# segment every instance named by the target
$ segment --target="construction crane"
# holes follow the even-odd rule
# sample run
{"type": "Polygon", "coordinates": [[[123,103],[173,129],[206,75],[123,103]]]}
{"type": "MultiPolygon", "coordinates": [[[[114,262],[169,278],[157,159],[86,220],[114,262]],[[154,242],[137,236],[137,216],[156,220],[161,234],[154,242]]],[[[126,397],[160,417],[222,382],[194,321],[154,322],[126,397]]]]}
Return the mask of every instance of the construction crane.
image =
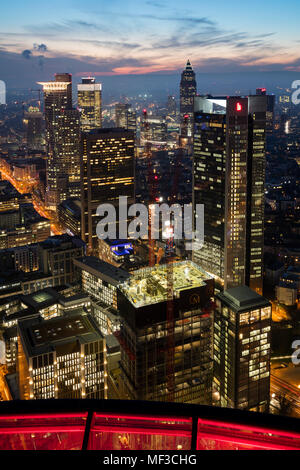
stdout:
{"type": "Polygon", "coordinates": [[[143,125],[145,145],[144,148],[144,154],[147,159],[148,169],[148,178],[149,198],[148,233],[149,257],[149,266],[154,266],[155,262],[155,242],[152,236],[152,213],[151,208],[152,204],[156,201],[157,183],[157,175],[155,175],[153,171],[152,160],[152,156],[151,143],[149,139],[149,124],[148,120],[147,109],[143,109],[143,125]]]}
{"type": "MultiPolygon", "coordinates": [[[[174,225],[170,219],[170,224],[167,226],[165,234],[167,239],[166,246],[167,272],[167,310],[166,314],[167,326],[167,366],[166,370],[167,380],[167,387],[169,391],[169,401],[174,401],[175,387],[174,365],[175,341],[174,337],[175,333],[174,306],[173,274],[173,258],[175,253],[174,232],[174,225]]],[[[176,157],[173,178],[173,185],[170,197],[170,204],[177,201],[178,184],[179,160],[181,154],[178,150],[176,157]]]]}
{"type": "MultiPolygon", "coordinates": [[[[166,378],[168,393],[168,401],[174,401],[175,388],[174,365],[174,351],[175,347],[174,332],[174,303],[173,280],[173,259],[175,250],[174,239],[174,226],[170,220],[169,226],[163,227],[166,243],[165,256],[167,260],[167,297],[166,312],[167,336],[165,345],[167,357],[166,362],[166,378]]],[[[152,237],[151,229],[152,225],[151,214],[151,205],[158,200],[157,195],[157,176],[153,173],[151,144],[149,136],[149,125],[147,111],[145,108],[143,111],[143,126],[145,146],[144,153],[148,163],[149,212],[148,234],[149,252],[149,266],[154,266],[155,262],[155,243],[152,237]]],[[[174,172],[173,187],[170,196],[170,201],[177,200],[178,180],[178,173],[180,152],[176,156],[174,172]]]]}
{"type": "Polygon", "coordinates": [[[173,280],[173,264],[174,242],[174,227],[170,224],[168,232],[169,232],[169,236],[167,240],[166,248],[167,268],[167,304],[166,308],[167,332],[167,362],[166,366],[167,386],[169,393],[169,401],[174,401],[175,386],[174,367],[174,350],[175,346],[174,335],[174,303],[173,280]]]}

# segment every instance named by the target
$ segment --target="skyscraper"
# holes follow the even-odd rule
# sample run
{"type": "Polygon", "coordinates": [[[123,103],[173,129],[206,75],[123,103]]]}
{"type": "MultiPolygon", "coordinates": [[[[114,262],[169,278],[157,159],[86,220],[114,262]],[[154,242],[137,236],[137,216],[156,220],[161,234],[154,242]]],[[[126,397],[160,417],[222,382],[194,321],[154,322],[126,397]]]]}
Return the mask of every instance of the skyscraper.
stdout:
{"type": "Polygon", "coordinates": [[[136,113],[132,107],[129,103],[118,103],[115,107],[115,117],[116,127],[119,128],[125,128],[125,129],[134,131],[135,136],[136,134],[136,113]]]}
{"type": "Polygon", "coordinates": [[[266,88],[257,88],[256,91],[256,95],[262,96],[267,96],[267,104],[266,123],[266,130],[267,136],[272,134],[273,132],[274,125],[274,121],[275,115],[274,117],[275,100],[275,96],[274,94],[268,95],[270,94],[267,95],[267,91],[266,88]]]}
{"type": "Polygon", "coordinates": [[[148,117],[147,115],[146,120],[144,115],[144,120],[142,123],[140,135],[142,144],[150,143],[152,148],[160,148],[167,145],[167,125],[166,118],[162,116],[152,116],[148,117]]]}
{"type": "Polygon", "coordinates": [[[186,402],[210,404],[212,395],[212,336],[213,316],[208,307],[210,300],[214,293],[214,281],[205,271],[191,261],[173,262],[174,316],[174,340],[172,344],[174,363],[170,366],[167,350],[170,346],[168,340],[170,333],[170,323],[167,313],[167,265],[159,265],[135,271],[125,282],[119,284],[118,303],[121,319],[121,328],[118,337],[121,348],[121,376],[124,396],[133,399],[186,402]],[[174,379],[170,384],[169,376],[170,372],[174,379]]]}
{"type": "Polygon", "coordinates": [[[194,259],[210,273],[214,275],[220,287],[228,288],[240,285],[247,285],[257,292],[262,293],[263,268],[264,187],[265,173],[265,143],[267,96],[250,96],[245,98],[235,97],[195,97],[194,164],[193,204],[204,204],[204,247],[193,252],[194,259]]]}
{"type": "Polygon", "coordinates": [[[104,203],[111,203],[117,205],[119,196],[128,196],[128,204],[132,203],[134,198],[134,174],[135,170],[134,153],[134,135],[132,131],[116,128],[104,128],[88,133],[83,133],[81,140],[81,206],[82,216],[81,221],[82,239],[87,243],[89,252],[96,252],[98,248],[97,240],[96,227],[97,223],[100,219],[96,214],[96,210],[99,204],[104,203]]]}
{"type": "Polygon", "coordinates": [[[37,107],[32,107],[32,106],[28,108],[28,111],[24,113],[24,117],[23,122],[25,126],[26,132],[26,142],[29,150],[42,150],[44,145],[43,126],[43,115],[37,107]]]}
{"type": "Polygon", "coordinates": [[[47,206],[51,209],[55,210],[58,204],[68,196],[68,191],[69,183],[79,183],[80,179],[79,146],[80,136],[79,111],[72,108],[72,78],[70,74],[55,74],[55,81],[45,82],[38,82],[43,86],[44,96],[44,104],[46,128],[46,140],[48,157],[47,164],[47,177],[46,200],[47,206]]]}
{"type": "Polygon", "coordinates": [[[96,82],[94,77],[88,77],[86,78],[82,78],[82,83],[77,85],[78,97],[78,106],[81,113],[80,119],[81,129],[82,131],[87,132],[91,130],[96,128],[100,128],[102,124],[102,85],[96,82]]]}
{"type": "Polygon", "coordinates": [[[196,95],[197,88],[195,76],[195,73],[192,68],[190,61],[188,59],[186,66],[181,75],[180,88],[180,105],[181,127],[181,136],[185,138],[192,137],[193,121],[194,102],[194,98],[196,95]]]}
{"type": "Polygon", "coordinates": [[[246,409],[256,411],[268,411],[270,396],[270,363],[271,341],[271,305],[269,301],[246,286],[239,286],[228,290],[221,294],[217,294],[214,322],[214,387],[217,392],[220,406],[246,409]]]}
{"type": "Polygon", "coordinates": [[[169,95],[168,97],[167,106],[167,114],[170,116],[175,116],[176,114],[176,100],[174,96],[173,95],[169,95]]]}

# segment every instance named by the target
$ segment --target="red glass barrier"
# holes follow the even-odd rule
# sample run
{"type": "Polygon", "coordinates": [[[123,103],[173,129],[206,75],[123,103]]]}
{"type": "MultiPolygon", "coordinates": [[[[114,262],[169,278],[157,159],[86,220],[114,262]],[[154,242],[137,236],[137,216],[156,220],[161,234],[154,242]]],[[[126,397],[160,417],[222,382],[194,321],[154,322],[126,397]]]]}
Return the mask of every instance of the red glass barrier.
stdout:
{"type": "Polygon", "coordinates": [[[187,450],[191,449],[192,418],[170,417],[157,417],[133,416],[110,414],[101,414],[95,413],[93,417],[90,434],[88,449],[97,450],[103,449],[104,450],[187,450]]]}
{"type": "MultiPolygon", "coordinates": [[[[191,450],[192,434],[192,417],[151,416],[131,415],[112,413],[101,413],[93,412],[88,442],[88,449],[95,450],[191,450]]],[[[78,450],[82,448],[87,418],[87,412],[73,413],[61,413],[10,415],[0,415],[0,450],[78,450]]],[[[300,433],[276,430],[269,428],[198,418],[197,450],[285,450],[300,449],[300,433]]]]}
{"type": "Polygon", "coordinates": [[[198,419],[197,450],[295,450],[300,449],[300,435],[295,433],[275,430],[252,426],[198,419]]]}
{"type": "Polygon", "coordinates": [[[87,413],[72,413],[56,414],[51,414],[18,415],[10,416],[0,416],[0,450],[81,450],[85,428],[87,413]]]}

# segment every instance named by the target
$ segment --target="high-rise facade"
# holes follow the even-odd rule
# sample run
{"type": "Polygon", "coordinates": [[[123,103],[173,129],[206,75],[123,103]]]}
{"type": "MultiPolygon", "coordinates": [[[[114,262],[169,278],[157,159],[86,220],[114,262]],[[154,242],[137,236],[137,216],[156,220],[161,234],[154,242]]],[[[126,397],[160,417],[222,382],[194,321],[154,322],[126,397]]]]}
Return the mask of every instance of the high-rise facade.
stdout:
{"type": "Polygon", "coordinates": [[[166,146],[167,142],[167,122],[165,117],[161,116],[147,116],[143,123],[143,127],[141,129],[140,135],[141,139],[141,143],[145,145],[147,143],[151,144],[151,148],[160,148],[166,146]]]}
{"type": "Polygon", "coordinates": [[[271,342],[271,305],[269,301],[246,286],[239,286],[220,293],[216,297],[216,306],[214,320],[214,393],[220,406],[225,407],[245,409],[256,411],[268,411],[270,396],[270,364],[271,342]]]}
{"type": "Polygon", "coordinates": [[[80,398],[95,398],[102,399],[107,397],[106,347],[105,341],[92,316],[75,314],[46,320],[39,317],[18,321],[18,371],[20,395],[22,399],[80,398]]]}
{"type": "Polygon", "coordinates": [[[181,136],[184,138],[192,137],[193,122],[194,100],[195,95],[196,97],[197,87],[195,73],[192,68],[190,61],[188,59],[186,66],[181,75],[180,88],[180,106],[181,128],[181,136]]]}
{"type": "Polygon", "coordinates": [[[135,271],[127,280],[119,285],[118,304],[121,320],[120,332],[117,336],[121,347],[121,378],[124,397],[134,399],[199,403],[210,404],[212,395],[212,337],[213,315],[209,308],[209,302],[214,293],[214,280],[198,266],[190,261],[173,263],[173,298],[174,328],[170,328],[170,320],[167,313],[167,265],[159,265],[135,271]],[[174,338],[169,342],[170,335],[174,338]],[[171,374],[172,382],[168,379],[171,374]]]}
{"type": "Polygon", "coordinates": [[[30,106],[27,112],[24,113],[24,117],[23,122],[25,126],[26,132],[26,142],[28,149],[33,150],[42,150],[44,145],[44,136],[43,115],[38,108],[30,106]]]}
{"type": "Polygon", "coordinates": [[[168,96],[167,107],[167,114],[170,116],[176,116],[176,112],[177,108],[175,96],[171,95],[168,96]]]}
{"type": "Polygon", "coordinates": [[[263,273],[264,185],[265,177],[265,145],[267,96],[250,96],[245,98],[235,97],[195,97],[195,124],[194,135],[193,204],[204,204],[204,246],[193,253],[194,259],[205,269],[214,276],[219,287],[224,289],[246,284],[258,293],[262,293],[263,273]]]}
{"type": "Polygon", "coordinates": [[[38,245],[38,249],[39,267],[42,272],[48,276],[52,276],[52,285],[55,286],[72,284],[75,280],[75,272],[73,260],[83,255],[85,250],[85,243],[78,237],[64,234],[49,237],[38,245]]]}
{"type": "Polygon", "coordinates": [[[81,224],[82,239],[87,243],[88,253],[97,253],[98,247],[96,229],[97,223],[100,219],[96,212],[98,206],[103,203],[110,203],[118,206],[120,196],[128,196],[128,205],[133,202],[135,193],[134,182],[135,167],[134,150],[134,136],[133,132],[120,128],[104,128],[88,133],[83,133],[81,140],[81,224]]]}
{"type": "Polygon", "coordinates": [[[267,137],[273,133],[274,126],[275,112],[275,95],[273,94],[267,94],[267,92],[266,88],[257,88],[256,91],[256,95],[263,96],[267,95],[267,102],[266,123],[266,129],[267,137]]]}
{"type": "Polygon", "coordinates": [[[94,77],[87,77],[82,79],[82,83],[77,85],[78,97],[78,106],[81,114],[80,117],[80,122],[82,132],[87,132],[93,129],[100,128],[102,124],[102,85],[96,82],[94,77]]]}
{"type": "Polygon", "coordinates": [[[132,107],[129,103],[118,103],[115,107],[115,119],[116,127],[119,128],[124,128],[128,130],[132,130],[136,136],[136,113],[132,107]]]}
{"type": "Polygon", "coordinates": [[[80,178],[80,156],[79,152],[80,132],[80,116],[79,111],[72,108],[72,78],[70,74],[55,74],[55,81],[47,82],[39,82],[43,86],[44,96],[44,107],[46,127],[46,140],[48,157],[47,164],[47,177],[46,200],[47,206],[51,209],[56,209],[59,203],[68,196],[69,189],[69,184],[79,184],[80,178]]]}

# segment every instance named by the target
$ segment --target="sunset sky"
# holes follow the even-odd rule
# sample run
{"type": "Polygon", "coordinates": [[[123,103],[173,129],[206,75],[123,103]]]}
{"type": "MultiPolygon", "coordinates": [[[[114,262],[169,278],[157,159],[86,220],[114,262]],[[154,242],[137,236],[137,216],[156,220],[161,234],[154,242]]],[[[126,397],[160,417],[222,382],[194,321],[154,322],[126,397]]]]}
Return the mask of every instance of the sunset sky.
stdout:
{"type": "Polygon", "coordinates": [[[170,72],[181,70],[188,57],[197,71],[210,72],[238,71],[300,70],[299,30],[300,4],[299,0],[254,0],[250,2],[234,0],[225,1],[221,0],[206,1],[194,0],[187,1],[141,0],[72,0],[52,0],[47,2],[40,0],[15,0],[1,5],[0,18],[0,78],[9,78],[15,73],[36,76],[55,70],[69,70],[76,75],[91,72],[96,75],[125,74],[143,74],[151,72],[170,72]]]}

